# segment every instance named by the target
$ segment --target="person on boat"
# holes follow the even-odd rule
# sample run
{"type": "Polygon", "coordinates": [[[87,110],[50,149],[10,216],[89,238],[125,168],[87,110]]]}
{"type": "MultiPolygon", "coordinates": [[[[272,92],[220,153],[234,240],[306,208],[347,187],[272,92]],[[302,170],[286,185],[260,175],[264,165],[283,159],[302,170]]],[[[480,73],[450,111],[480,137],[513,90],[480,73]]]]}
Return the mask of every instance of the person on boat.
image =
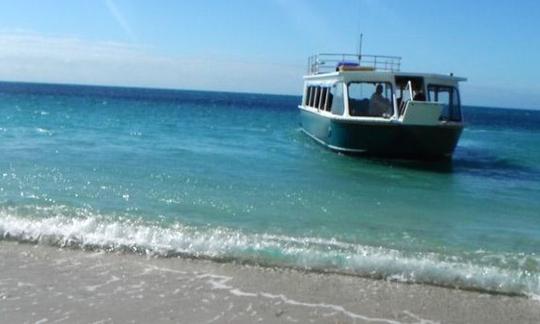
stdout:
{"type": "Polygon", "coordinates": [[[372,116],[383,116],[383,114],[387,113],[391,107],[390,101],[382,95],[383,91],[383,85],[378,83],[375,93],[371,97],[369,103],[369,114],[372,116]]]}

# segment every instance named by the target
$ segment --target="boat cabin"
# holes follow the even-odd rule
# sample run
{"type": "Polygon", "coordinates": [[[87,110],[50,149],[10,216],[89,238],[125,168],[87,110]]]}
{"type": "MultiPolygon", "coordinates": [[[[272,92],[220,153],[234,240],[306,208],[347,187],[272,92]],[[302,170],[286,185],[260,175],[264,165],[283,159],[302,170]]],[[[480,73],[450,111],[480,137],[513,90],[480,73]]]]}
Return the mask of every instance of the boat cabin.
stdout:
{"type": "Polygon", "coordinates": [[[299,108],[315,111],[332,118],[343,118],[386,122],[395,121],[420,124],[462,123],[461,105],[458,86],[459,82],[466,79],[451,75],[400,72],[400,62],[401,58],[388,56],[361,56],[350,54],[319,54],[309,59],[308,75],[304,77],[305,82],[302,104],[299,108]]]}

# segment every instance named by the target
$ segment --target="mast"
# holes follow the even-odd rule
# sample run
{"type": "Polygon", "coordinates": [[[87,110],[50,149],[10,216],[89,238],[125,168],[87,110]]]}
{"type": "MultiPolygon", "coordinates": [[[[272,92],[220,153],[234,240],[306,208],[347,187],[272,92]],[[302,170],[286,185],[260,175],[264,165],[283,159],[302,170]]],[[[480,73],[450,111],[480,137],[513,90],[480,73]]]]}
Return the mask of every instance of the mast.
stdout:
{"type": "Polygon", "coordinates": [[[363,34],[362,32],[360,35],[359,43],[358,56],[359,63],[361,63],[362,53],[363,34]]]}

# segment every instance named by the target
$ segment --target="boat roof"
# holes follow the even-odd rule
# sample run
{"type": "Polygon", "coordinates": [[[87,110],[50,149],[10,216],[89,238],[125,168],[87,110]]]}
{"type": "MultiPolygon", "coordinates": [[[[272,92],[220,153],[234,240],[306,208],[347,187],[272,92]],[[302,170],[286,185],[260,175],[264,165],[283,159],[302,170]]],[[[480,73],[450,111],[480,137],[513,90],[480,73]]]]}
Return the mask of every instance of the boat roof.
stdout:
{"type": "Polygon", "coordinates": [[[386,80],[390,81],[395,79],[395,77],[419,77],[433,79],[437,79],[442,81],[459,82],[467,81],[467,79],[463,77],[455,76],[451,74],[423,73],[415,72],[392,72],[370,71],[337,71],[335,72],[331,72],[304,76],[304,80],[309,81],[328,81],[332,80],[349,81],[367,81],[371,80],[376,81],[382,81],[386,80]]]}
{"type": "Polygon", "coordinates": [[[408,72],[401,72],[401,57],[395,56],[372,55],[356,54],[330,53],[322,53],[308,57],[308,74],[303,78],[307,81],[343,81],[347,82],[354,81],[393,81],[397,77],[401,76],[406,77],[419,77],[436,80],[447,83],[457,83],[462,81],[466,81],[466,78],[455,76],[452,73],[446,74],[408,72]]]}

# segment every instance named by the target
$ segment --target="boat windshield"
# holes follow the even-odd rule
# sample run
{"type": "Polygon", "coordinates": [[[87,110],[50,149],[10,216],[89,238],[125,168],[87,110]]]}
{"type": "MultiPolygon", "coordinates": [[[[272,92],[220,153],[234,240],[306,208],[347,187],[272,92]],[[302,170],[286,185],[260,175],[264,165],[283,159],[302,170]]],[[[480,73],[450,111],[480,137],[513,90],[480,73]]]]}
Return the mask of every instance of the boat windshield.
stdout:
{"type": "Polygon", "coordinates": [[[352,82],[348,84],[348,94],[349,114],[353,116],[388,117],[392,116],[394,108],[392,103],[393,91],[391,83],[387,82],[352,82]]]}
{"type": "Polygon", "coordinates": [[[441,115],[441,120],[454,121],[462,121],[460,102],[459,93],[455,87],[449,86],[438,85],[428,84],[428,100],[432,102],[436,102],[442,104],[444,108],[441,115]]]}

